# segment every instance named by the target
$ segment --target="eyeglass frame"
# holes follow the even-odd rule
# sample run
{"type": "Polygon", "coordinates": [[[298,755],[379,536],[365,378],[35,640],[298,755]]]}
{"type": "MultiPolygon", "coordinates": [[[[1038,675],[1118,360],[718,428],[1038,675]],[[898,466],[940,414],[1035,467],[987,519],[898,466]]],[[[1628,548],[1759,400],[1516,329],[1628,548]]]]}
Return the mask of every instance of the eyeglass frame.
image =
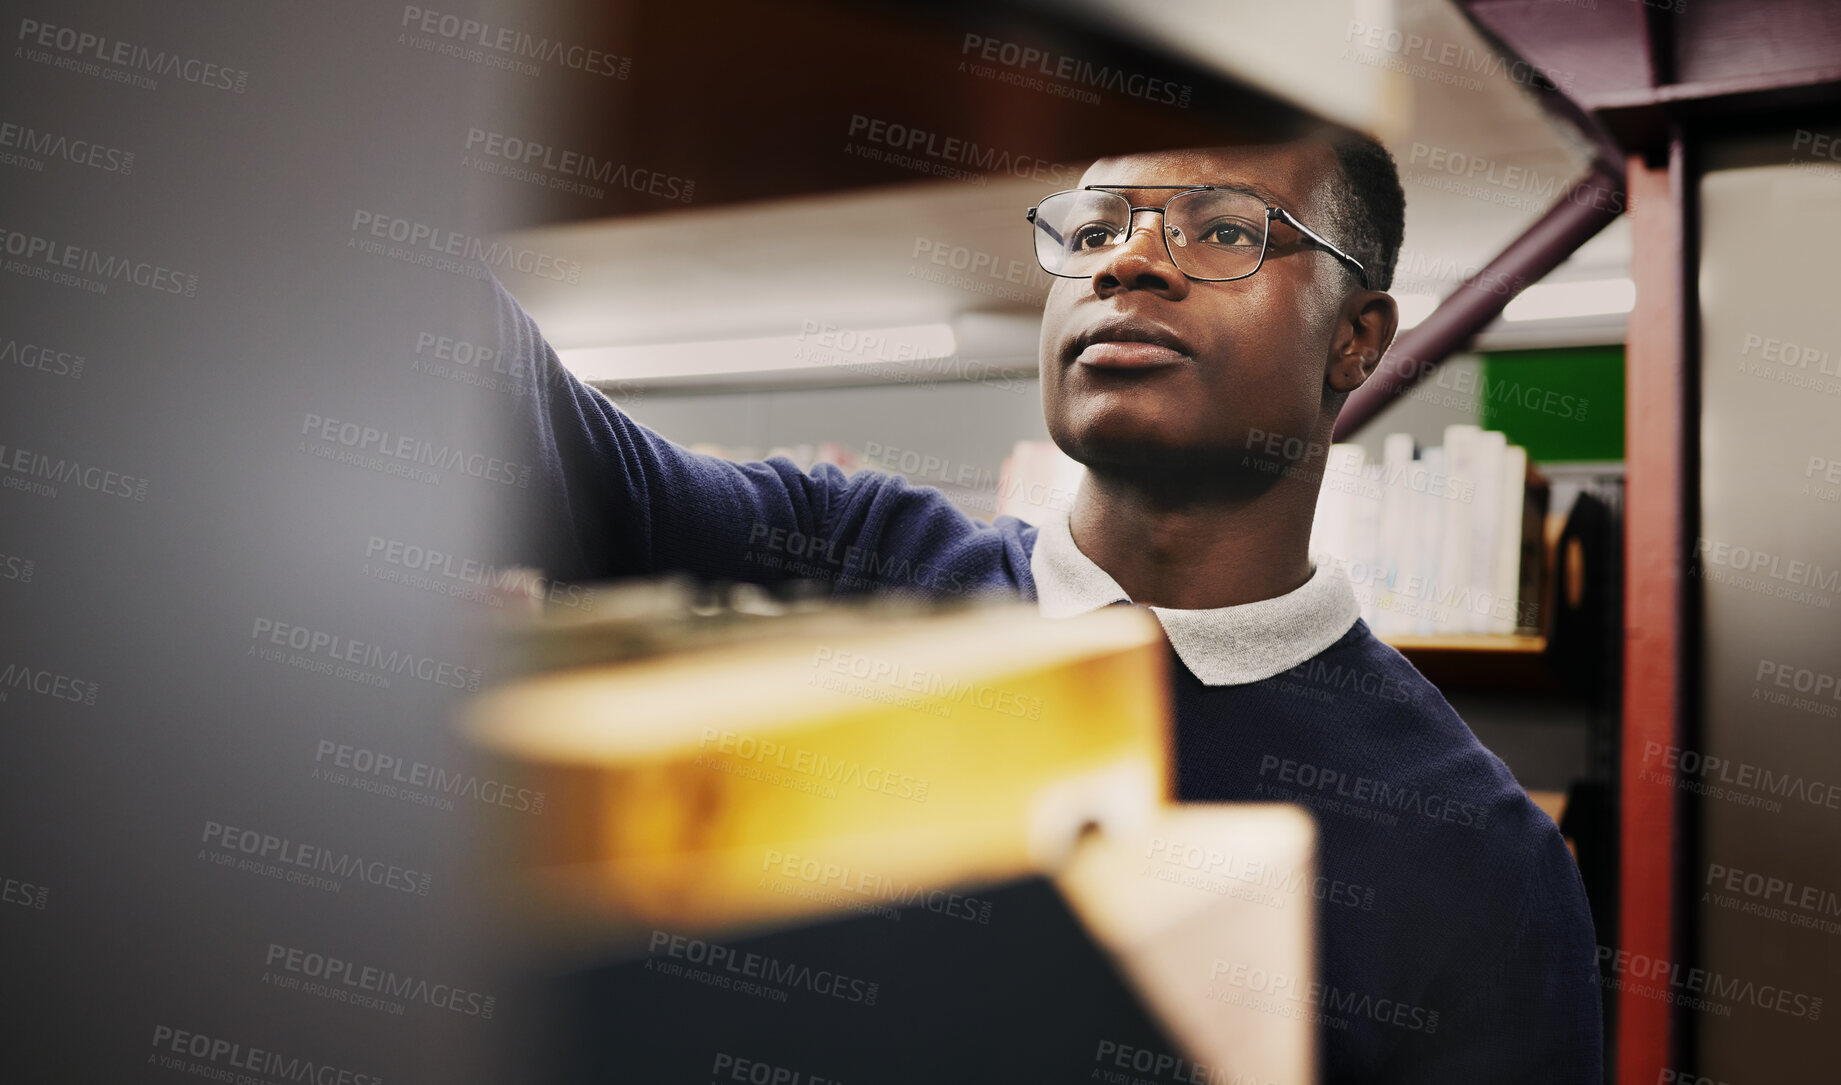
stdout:
{"type": "MultiPolygon", "coordinates": [[[[1079,189],[1058,191],[1042,198],[1041,202],[1027,210],[1026,221],[1036,226],[1036,214],[1042,204],[1056,196],[1087,191],[1144,190],[1176,190],[1163,207],[1131,206],[1129,198],[1121,196],[1128,204],[1127,239],[1131,233],[1130,219],[1145,210],[1164,216],[1164,226],[1158,231],[1172,265],[1188,279],[1200,282],[1229,282],[1251,277],[1261,269],[1270,244],[1271,224],[1274,217],[1283,221],[1353,269],[1364,290],[1370,288],[1365,268],[1360,262],[1305,225],[1289,212],[1255,193],[1232,186],[1198,185],[1088,185],[1079,189]],[[1203,278],[1191,275],[1176,264],[1174,253],[1169,246],[1168,205],[1178,197],[1193,191],[1229,191],[1259,200],[1266,208],[1266,221],[1259,258],[1254,267],[1244,274],[1225,278],[1203,278]]],[[[1044,268],[1044,272],[1057,277],[1076,279],[1088,278],[1088,275],[1067,275],[1044,268]]],[[[1038,265],[1042,264],[1038,251],[1038,265]]]]}

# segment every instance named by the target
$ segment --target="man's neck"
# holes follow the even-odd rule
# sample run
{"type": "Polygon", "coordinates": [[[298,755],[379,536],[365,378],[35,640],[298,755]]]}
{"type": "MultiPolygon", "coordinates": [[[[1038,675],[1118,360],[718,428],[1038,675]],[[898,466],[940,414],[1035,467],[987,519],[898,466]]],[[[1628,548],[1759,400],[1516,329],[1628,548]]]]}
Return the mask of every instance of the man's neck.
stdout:
{"type": "Polygon", "coordinates": [[[1089,474],[1077,494],[1068,525],[1078,549],[1115,580],[1135,603],[1172,609],[1212,609],[1272,599],[1298,589],[1310,579],[1309,536],[1316,500],[1315,485],[1305,486],[1287,478],[1258,495],[1169,505],[1126,483],[1089,474]]]}

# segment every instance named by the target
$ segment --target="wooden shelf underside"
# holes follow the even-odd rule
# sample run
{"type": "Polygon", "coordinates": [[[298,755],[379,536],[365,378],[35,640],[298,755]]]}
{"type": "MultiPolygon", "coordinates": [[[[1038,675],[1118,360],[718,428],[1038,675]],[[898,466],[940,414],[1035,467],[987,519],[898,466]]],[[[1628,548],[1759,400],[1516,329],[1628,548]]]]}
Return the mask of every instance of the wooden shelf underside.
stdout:
{"type": "Polygon", "coordinates": [[[1546,661],[1547,638],[1540,635],[1392,635],[1383,639],[1402,654],[1441,690],[1483,693],[1552,695],[1565,692],[1564,685],[1546,661]]]}

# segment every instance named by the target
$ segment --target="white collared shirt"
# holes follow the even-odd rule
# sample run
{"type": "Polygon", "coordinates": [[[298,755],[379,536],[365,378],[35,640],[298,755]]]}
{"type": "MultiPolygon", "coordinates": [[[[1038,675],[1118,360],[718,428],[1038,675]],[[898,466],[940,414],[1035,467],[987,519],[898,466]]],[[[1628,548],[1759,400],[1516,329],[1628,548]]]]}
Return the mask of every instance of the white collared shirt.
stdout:
{"type": "MultiPolygon", "coordinates": [[[[1275,676],[1309,660],[1339,640],[1359,618],[1359,606],[1348,580],[1331,575],[1329,562],[1318,562],[1309,581],[1285,595],[1246,604],[1212,609],[1149,608],[1160,621],[1178,657],[1208,687],[1247,684],[1275,676]]],[[[1049,516],[1041,523],[1030,561],[1041,613],[1046,617],[1066,618],[1130,599],[1113,578],[1077,548],[1065,517],[1049,516]]]]}

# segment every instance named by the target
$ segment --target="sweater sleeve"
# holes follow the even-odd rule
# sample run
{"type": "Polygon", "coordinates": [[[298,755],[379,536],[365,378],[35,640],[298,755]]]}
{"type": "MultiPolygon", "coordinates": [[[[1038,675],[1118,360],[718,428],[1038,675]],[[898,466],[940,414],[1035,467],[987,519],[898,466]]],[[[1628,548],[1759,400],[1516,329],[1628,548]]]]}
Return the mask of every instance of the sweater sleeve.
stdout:
{"type": "Polygon", "coordinates": [[[965,515],[934,487],[914,487],[898,476],[867,470],[848,477],[834,465],[820,464],[807,474],[785,458],[742,464],[685,450],[644,427],[564,368],[529,316],[495,280],[499,348],[528,368],[528,394],[519,398],[518,425],[534,470],[521,516],[521,557],[560,581],[596,580],[679,571],[704,579],[769,584],[798,579],[821,581],[840,594],[874,590],[934,595],[996,591],[1035,594],[1027,560],[1035,528],[1008,516],[988,524],[965,515]]]}

